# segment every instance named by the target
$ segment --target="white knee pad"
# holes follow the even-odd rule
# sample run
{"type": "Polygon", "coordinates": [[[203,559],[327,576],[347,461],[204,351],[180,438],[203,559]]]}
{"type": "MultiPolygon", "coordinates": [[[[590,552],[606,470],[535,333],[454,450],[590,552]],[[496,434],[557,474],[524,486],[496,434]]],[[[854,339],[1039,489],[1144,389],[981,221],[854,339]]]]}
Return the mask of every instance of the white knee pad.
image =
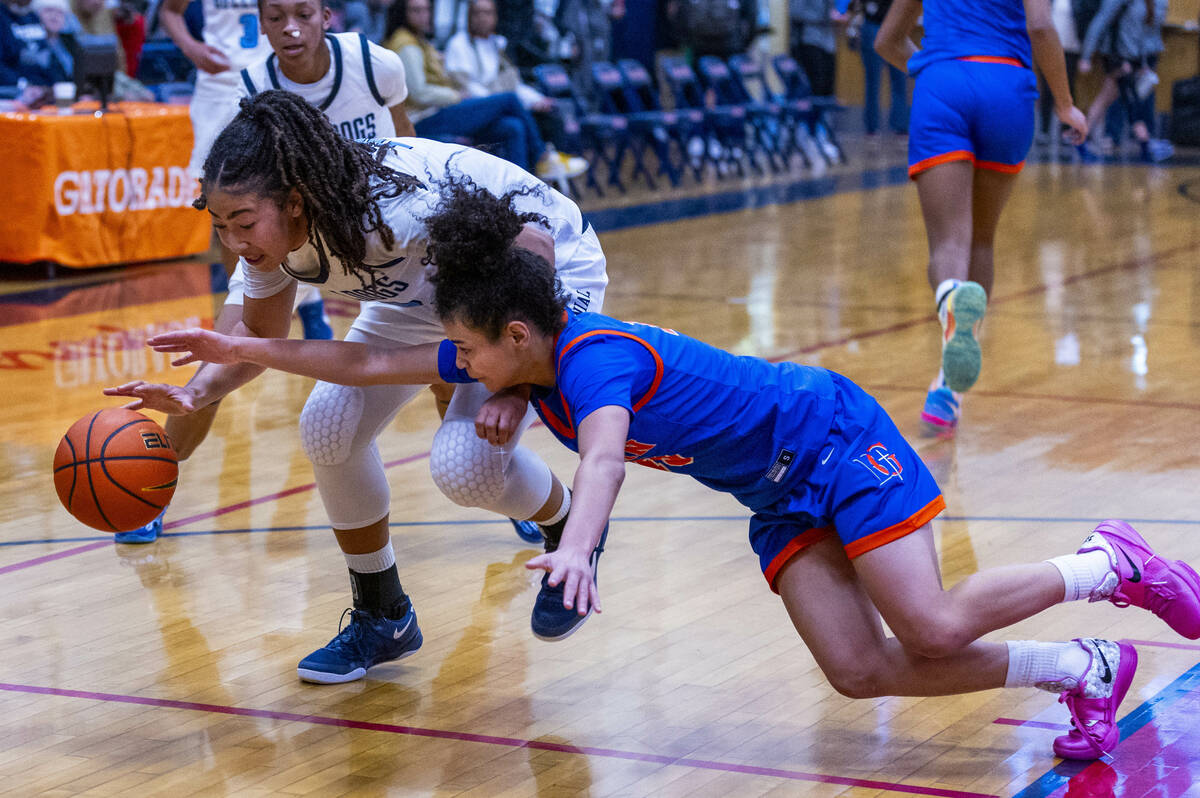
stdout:
{"type": "Polygon", "coordinates": [[[462,420],[449,420],[442,424],[435,435],[430,454],[430,470],[434,482],[449,499],[460,505],[470,507],[488,507],[498,500],[504,491],[507,454],[503,449],[492,445],[477,435],[473,422],[462,420]]]}
{"type": "Polygon", "coordinates": [[[333,466],[346,461],[352,452],[364,405],[364,396],[361,388],[318,381],[300,414],[300,434],[302,449],[314,465],[333,466]]]}
{"type": "Polygon", "coordinates": [[[513,518],[525,520],[536,514],[550,496],[553,478],[548,466],[530,450],[516,445],[515,439],[507,448],[495,447],[476,435],[473,421],[451,419],[443,423],[436,434],[431,451],[430,464],[432,478],[442,492],[458,505],[485,509],[513,518]]]}

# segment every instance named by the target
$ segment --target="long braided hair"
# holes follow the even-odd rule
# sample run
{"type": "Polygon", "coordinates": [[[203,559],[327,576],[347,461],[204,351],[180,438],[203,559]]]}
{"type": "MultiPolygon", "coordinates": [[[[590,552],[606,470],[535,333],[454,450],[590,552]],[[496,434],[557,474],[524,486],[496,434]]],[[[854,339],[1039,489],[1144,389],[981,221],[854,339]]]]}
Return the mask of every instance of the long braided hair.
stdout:
{"type": "Polygon", "coordinates": [[[341,261],[347,274],[354,274],[367,285],[373,284],[375,275],[363,262],[368,234],[378,233],[385,247],[393,247],[396,236],[380,212],[379,201],[422,187],[417,177],[396,171],[381,163],[385,150],[343,138],[318,109],[297,95],[284,91],[270,90],[240,101],[240,111],[215,141],[202,169],[201,192],[193,207],[206,209],[208,192],[221,188],[253,193],[273,199],[281,208],[293,188],[301,195],[308,222],[308,235],[316,250],[322,270],[328,270],[330,254],[341,261]]]}

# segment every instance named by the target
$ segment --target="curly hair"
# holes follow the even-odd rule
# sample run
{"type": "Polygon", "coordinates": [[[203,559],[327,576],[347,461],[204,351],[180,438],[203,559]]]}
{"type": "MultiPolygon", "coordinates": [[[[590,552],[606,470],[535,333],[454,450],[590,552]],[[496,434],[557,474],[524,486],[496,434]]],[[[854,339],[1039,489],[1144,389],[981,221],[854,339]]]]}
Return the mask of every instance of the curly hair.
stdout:
{"type": "Polygon", "coordinates": [[[219,135],[203,165],[200,195],[193,206],[201,210],[207,208],[209,192],[220,189],[250,192],[272,199],[281,206],[293,189],[300,193],[308,221],[308,235],[317,251],[322,270],[329,267],[329,254],[339,258],[347,274],[356,274],[365,285],[374,283],[374,274],[363,262],[368,234],[378,233],[384,245],[390,248],[395,242],[394,230],[384,221],[378,201],[422,187],[417,177],[398,172],[382,164],[383,151],[342,137],[319,110],[296,94],[272,89],[241,101],[239,113],[219,135]]]}
{"type": "Polygon", "coordinates": [[[430,280],[435,286],[434,309],[442,319],[456,319],[496,341],[507,322],[520,319],[547,335],[554,335],[564,327],[562,316],[567,300],[553,266],[538,254],[514,243],[525,224],[536,223],[548,228],[547,218],[538,213],[518,211],[514,204],[515,197],[541,192],[536,186],[512,190],[499,197],[477,184],[467,175],[452,175],[439,182],[440,199],[432,214],[425,221],[429,239],[430,280]]]}

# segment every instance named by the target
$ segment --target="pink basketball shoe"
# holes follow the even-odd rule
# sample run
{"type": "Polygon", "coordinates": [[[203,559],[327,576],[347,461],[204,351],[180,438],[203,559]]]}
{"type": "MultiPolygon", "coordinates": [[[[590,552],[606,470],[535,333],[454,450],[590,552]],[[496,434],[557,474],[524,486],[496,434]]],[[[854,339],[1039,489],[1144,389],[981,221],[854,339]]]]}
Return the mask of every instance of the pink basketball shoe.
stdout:
{"type": "Polygon", "coordinates": [[[1089,667],[1073,688],[1062,693],[1059,700],[1066,704],[1071,714],[1072,729],[1068,734],[1057,737],[1052,744],[1055,754],[1065,759],[1082,760],[1093,760],[1111,752],[1119,741],[1120,735],[1116,720],[1116,712],[1128,691],[1137,668],[1137,653],[1132,645],[1099,639],[1076,639],[1091,656],[1089,667]]]}
{"type": "Polygon", "coordinates": [[[1080,554],[1096,550],[1106,551],[1114,570],[1090,595],[1089,601],[1107,600],[1119,607],[1134,606],[1146,609],[1164,620],[1174,631],[1190,639],[1200,639],[1200,575],[1183,561],[1166,559],[1158,556],[1141,535],[1128,524],[1118,520],[1106,520],[1097,526],[1076,552],[1080,554]]]}

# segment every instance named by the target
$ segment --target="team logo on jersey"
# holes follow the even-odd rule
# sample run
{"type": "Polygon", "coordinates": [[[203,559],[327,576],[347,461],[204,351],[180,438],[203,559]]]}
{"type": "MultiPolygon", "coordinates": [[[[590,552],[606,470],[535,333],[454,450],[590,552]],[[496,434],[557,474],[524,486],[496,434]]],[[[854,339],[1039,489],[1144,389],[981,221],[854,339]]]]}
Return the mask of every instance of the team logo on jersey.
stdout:
{"type": "Polygon", "coordinates": [[[372,140],[376,141],[376,122],[374,113],[368,113],[367,115],[338,123],[335,123],[343,138],[367,140],[369,144],[372,140]]]}
{"type": "Polygon", "coordinates": [[[669,471],[673,468],[681,468],[694,463],[694,458],[677,454],[661,455],[650,457],[644,457],[657,444],[649,443],[642,443],[631,439],[626,442],[625,453],[625,460],[631,462],[658,470],[669,471]]]}
{"type": "Polygon", "coordinates": [[[852,460],[862,466],[876,478],[881,485],[894,478],[903,481],[903,468],[895,455],[888,451],[887,447],[881,443],[875,443],[867,451],[852,460]]]}

